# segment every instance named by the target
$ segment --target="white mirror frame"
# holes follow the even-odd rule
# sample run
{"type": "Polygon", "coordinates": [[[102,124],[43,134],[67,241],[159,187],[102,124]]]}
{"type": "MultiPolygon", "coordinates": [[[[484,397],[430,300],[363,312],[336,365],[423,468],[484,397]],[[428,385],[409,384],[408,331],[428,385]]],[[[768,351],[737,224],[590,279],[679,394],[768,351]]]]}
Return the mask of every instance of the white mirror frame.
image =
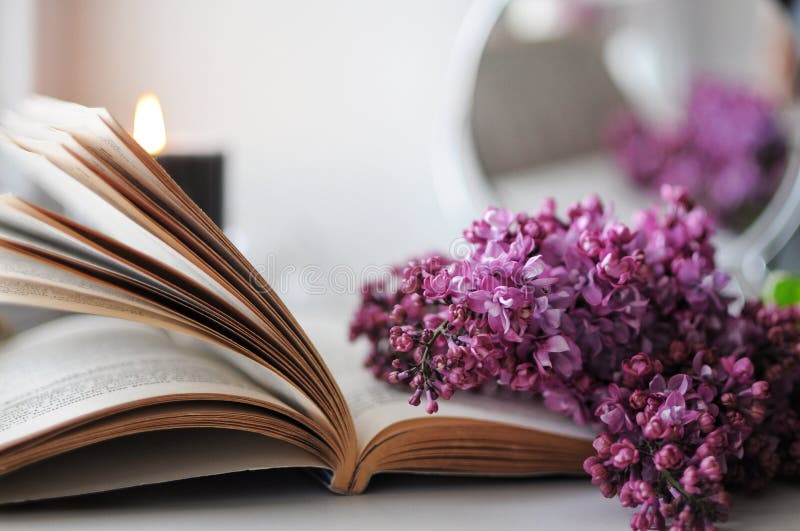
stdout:
{"type": "MultiPolygon", "coordinates": [[[[492,31],[510,0],[483,0],[474,2],[466,14],[454,44],[439,115],[436,117],[431,155],[435,192],[446,221],[454,232],[462,229],[479,216],[486,205],[499,205],[499,198],[483,171],[471,130],[472,100],[482,54],[492,31]]],[[[789,131],[790,144],[786,172],[779,189],[754,223],[742,234],[729,238],[721,238],[717,258],[719,267],[732,275],[738,294],[750,297],[758,296],[769,272],[767,265],[784,247],[800,224],[800,159],[797,147],[800,134],[800,120],[796,106],[787,115],[786,125],[789,131]]]]}

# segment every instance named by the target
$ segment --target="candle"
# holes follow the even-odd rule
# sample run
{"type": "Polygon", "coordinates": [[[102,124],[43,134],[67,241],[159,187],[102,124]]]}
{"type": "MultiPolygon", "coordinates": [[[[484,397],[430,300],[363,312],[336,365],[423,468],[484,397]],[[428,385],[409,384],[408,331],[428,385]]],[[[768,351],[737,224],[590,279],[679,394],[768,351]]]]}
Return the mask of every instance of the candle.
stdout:
{"type": "Polygon", "coordinates": [[[154,94],[148,93],[141,96],[137,103],[134,118],[133,137],[141,146],[157,159],[159,163],[172,178],[203,211],[220,227],[223,222],[223,176],[224,162],[222,154],[218,152],[198,153],[187,152],[177,153],[163,153],[168,144],[163,114],[158,97],[154,94]]]}

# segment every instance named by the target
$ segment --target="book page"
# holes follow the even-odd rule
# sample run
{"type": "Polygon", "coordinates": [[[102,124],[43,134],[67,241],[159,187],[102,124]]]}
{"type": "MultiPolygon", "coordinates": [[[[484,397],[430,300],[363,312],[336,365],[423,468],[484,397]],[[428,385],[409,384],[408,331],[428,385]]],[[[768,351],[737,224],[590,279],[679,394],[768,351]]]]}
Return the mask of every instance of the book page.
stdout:
{"type": "Polygon", "coordinates": [[[110,203],[70,176],[38,153],[26,151],[0,135],[0,147],[6,155],[15,159],[24,167],[29,168],[30,177],[50,195],[76,216],[79,221],[116,239],[150,254],[163,263],[175,268],[187,268],[187,274],[197,274],[203,281],[207,278],[177,252],[162,242],[154,235],[134,223],[110,203]]]}
{"type": "MultiPolygon", "coordinates": [[[[61,269],[12,252],[0,249],[0,300],[25,304],[43,304],[63,310],[85,312],[127,318],[185,332],[193,332],[195,337],[204,334],[194,323],[182,321],[179,316],[142,298],[85,278],[61,269]]],[[[18,211],[10,210],[0,196],[0,236],[16,242],[24,243],[65,256],[87,259],[90,263],[104,266],[157,288],[170,291],[175,296],[194,306],[194,302],[157,281],[139,273],[124,265],[115,263],[79,242],[18,211]]],[[[221,347],[217,351],[217,355],[224,357],[228,363],[237,367],[300,413],[323,423],[323,416],[318,407],[301,392],[270,370],[248,358],[221,347]]]]}
{"type": "MultiPolygon", "coordinates": [[[[147,287],[142,290],[142,296],[152,293],[165,294],[174,300],[205,313],[210,313],[208,307],[183,291],[188,282],[183,281],[179,284],[169,285],[148,270],[147,274],[109,252],[104,254],[80,240],[51,226],[20,209],[26,207],[12,196],[0,195],[0,240],[4,240],[75,262],[90,268],[101,269],[123,278],[131,283],[147,287]]],[[[193,286],[201,290],[203,286],[193,286]]]]}
{"type": "Polygon", "coordinates": [[[263,389],[267,390],[272,397],[277,397],[279,403],[288,405],[290,409],[322,425],[327,424],[320,410],[310,399],[270,369],[238,352],[222,346],[219,341],[205,336],[204,332],[187,323],[178,320],[146,301],[55,267],[0,249],[0,301],[20,304],[36,304],[41,299],[47,301],[47,306],[69,311],[111,316],[170,330],[170,338],[187,351],[212,350],[214,357],[243,375],[263,389]]]}
{"type": "Polygon", "coordinates": [[[0,302],[47,307],[67,311],[108,315],[136,320],[163,322],[165,326],[180,326],[189,329],[187,325],[150,302],[72,273],[0,247],[0,302]]]}
{"type": "MultiPolygon", "coordinates": [[[[31,215],[82,240],[88,238],[102,254],[113,247],[120,252],[112,257],[135,267],[207,304],[199,310],[219,308],[207,299],[209,289],[231,306],[193,318],[194,312],[180,310],[184,302],[168,292],[162,298],[154,286],[140,296],[175,312],[175,320],[204,329],[195,334],[263,362],[316,403],[332,428],[338,449],[352,449],[355,436],[343,396],[302,329],[254,268],[154,160],[103,109],[92,109],[45,98],[36,98],[21,107],[17,116],[7,115],[0,126],[0,142],[23,159],[35,154],[38,182],[84,218],[91,218],[84,228],[35,208],[31,215]],[[136,245],[136,250],[149,256],[150,265],[136,264],[108,238],[130,244],[129,231],[140,237],[148,233],[156,240],[136,245]],[[182,290],[174,272],[197,282],[203,290],[182,290]],[[97,204],[97,197],[118,212],[116,216],[107,206],[103,212],[86,211],[85,205],[97,204]],[[151,264],[153,259],[172,266],[171,257],[185,263],[169,271],[151,264]],[[83,204],[83,196],[94,199],[83,204]],[[104,238],[105,247],[97,243],[104,238]]],[[[47,286],[45,295],[37,296],[31,286],[12,285],[0,276],[0,299],[61,308],[60,296],[66,298],[73,309],[91,307],[78,292],[47,286]],[[4,291],[14,291],[10,298],[4,291]]],[[[38,249],[23,249],[36,259],[63,263],[66,269],[103,280],[132,293],[140,293],[128,288],[136,281],[76,262],[65,257],[49,255],[38,249]]],[[[37,247],[51,243],[46,237],[37,247]]],[[[15,234],[13,239],[18,243],[22,234],[15,234]]],[[[97,313],[118,316],[104,310],[97,313]]]]}
{"type": "MultiPolygon", "coordinates": [[[[0,149],[30,169],[30,177],[36,180],[37,184],[58,201],[71,213],[77,215],[79,221],[91,229],[102,233],[133,248],[137,249],[170,268],[201,284],[251,318],[257,319],[254,313],[206,272],[147,229],[131,219],[130,212],[123,212],[119,206],[89,187],[88,183],[102,184],[85,167],[67,153],[61,145],[51,141],[38,141],[30,139],[5,139],[0,134],[0,149]],[[30,152],[23,149],[14,142],[22,142],[30,152]],[[76,179],[74,175],[83,175],[82,179],[76,179]],[[51,161],[58,160],[60,167],[51,161]]],[[[61,140],[66,143],[72,141],[66,133],[53,133],[65,137],[61,140]]],[[[117,196],[118,201],[124,200],[117,196]]]]}
{"type": "Polygon", "coordinates": [[[393,385],[377,380],[363,364],[367,345],[362,341],[353,344],[347,340],[348,327],[346,320],[329,317],[305,315],[298,312],[310,336],[318,346],[346,397],[357,431],[360,451],[378,433],[396,422],[417,418],[425,418],[435,422],[436,418],[447,417],[456,417],[497,422],[560,435],[590,440],[596,435],[590,427],[576,425],[569,419],[546,409],[539,399],[502,398],[461,391],[450,401],[440,400],[439,413],[430,416],[425,412],[424,403],[417,407],[410,406],[407,402],[411,392],[409,388],[393,385]]]}
{"type": "Polygon", "coordinates": [[[296,467],[326,468],[323,462],[309,453],[291,444],[253,433],[216,429],[181,429],[152,432],[119,438],[54,457],[4,476],[0,482],[0,504],[54,498],[100,492],[143,485],[250,470],[296,467]]]}
{"type": "MultiPolygon", "coordinates": [[[[138,271],[124,263],[101,253],[67,234],[52,227],[14,208],[14,196],[0,195],[0,238],[34,247],[48,252],[84,262],[125,276],[153,287],[164,289],[169,289],[162,282],[138,271]]],[[[174,290],[171,290],[177,296],[181,295],[174,290]]]]}
{"type": "Polygon", "coordinates": [[[548,410],[539,399],[534,398],[493,396],[463,391],[449,401],[439,400],[439,413],[428,415],[425,411],[424,399],[422,405],[414,407],[407,403],[411,389],[388,385],[365,373],[366,378],[353,379],[342,387],[351,409],[358,434],[359,448],[363,449],[380,431],[394,423],[410,419],[425,419],[435,422],[437,418],[453,417],[494,422],[581,439],[592,440],[597,434],[588,426],[575,425],[572,420],[548,410]]]}
{"type": "MultiPolygon", "coordinates": [[[[172,273],[186,276],[203,290],[209,291],[231,305],[235,311],[227,312],[229,317],[254,333],[269,338],[270,347],[289,351],[291,357],[295,346],[290,343],[294,333],[284,338],[285,315],[273,311],[268,319],[243,302],[246,297],[240,296],[233,285],[224,286],[195,263],[168,244],[171,234],[148,224],[141,213],[100,179],[87,173],[91,167],[102,172],[99,162],[87,165],[83,162],[93,160],[94,155],[84,152],[82,162],[68,155],[66,149],[84,150],[65,130],[88,128],[93,134],[82,139],[105,153],[113,161],[113,165],[128,173],[149,172],[103,121],[104,112],[38,97],[25,106],[25,112],[42,121],[48,120],[61,130],[50,129],[42,131],[39,123],[31,123],[10,112],[3,114],[3,126],[15,132],[7,132],[5,143],[0,132],[0,145],[28,163],[41,186],[86,220],[88,228],[129,246],[170,268],[172,273]],[[27,135],[35,135],[36,140],[14,136],[19,131],[27,135]],[[103,188],[103,193],[94,187],[103,188]]],[[[60,229],[48,226],[41,221],[11,210],[14,199],[8,198],[8,208],[2,208],[3,221],[11,228],[29,232],[40,240],[35,242],[24,238],[19,230],[7,236],[14,241],[32,243],[38,248],[50,250],[57,244],[64,256],[74,257],[79,253],[88,253],[89,264],[100,265],[160,289],[164,288],[155,278],[139,275],[115,257],[111,263],[101,254],[60,233],[60,229]]],[[[195,308],[195,302],[185,300],[182,294],[173,289],[165,289],[173,296],[195,308]]],[[[260,283],[250,285],[247,278],[240,278],[250,290],[259,289],[260,283]]],[[[162,187],[156,179],[143,179],[147,183],[162,187]]],[[[302,370],[308,374],[312,372],[309,367],[302,370]]],[[[313,364],[316,359],[302,361],[313,364]]],[[[298,378],[290,373],[287,378],[298,378]]],[[[303,343],[296,338],[294,343],[303,343]]]]}
{"type": "Polygon", "coordinates": [[[145,401],[179,395],[185,400],[192,397],[207,398],[212,394],[287,407],[283,403],[238,370],[211,353],[174,342],[166,332],[145,325],[114,319],[89,316],[70,316],[39,327],[14,338],[0,350],[0,372],[3,376],[3,384],[0,388],[0,449],[40,433],[109,411],[145,401]]]}

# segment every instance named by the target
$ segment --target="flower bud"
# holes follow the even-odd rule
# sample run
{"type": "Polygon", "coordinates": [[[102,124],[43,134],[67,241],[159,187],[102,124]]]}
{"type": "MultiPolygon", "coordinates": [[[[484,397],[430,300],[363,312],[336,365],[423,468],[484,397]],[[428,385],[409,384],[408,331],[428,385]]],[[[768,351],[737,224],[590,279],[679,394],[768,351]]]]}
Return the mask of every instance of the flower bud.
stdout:
{"type": "Polygon", "coordinates": [[[627,439],[623,439],[622,441],[612,444],[611,449],[611,459],[613,466],[621,470],[639,461],[639,452],[635,447],[631,441],[627,439]]]}
{"type": "Polygon", "coordinates": [[[433,414],[437,412],[438,412],[438,403],[435,399],[433,400],[428,400],[426,406],[426,413],[429,414],[433,414]]]}
{"type": "Polygon", "coordinates": [[[607,468],[601,463],[596,463],[591,467],[590,471],[592,478],[592,483],[598,484],[609,479],[610,478],[610,474],[607,468]]]}
{"type": "Polygon", "coordinates": [[[654,440],[664,437],[669,431],[669,427],[658,417],[652,417],[649,421],[643,428],[643,433],[646,438],[654,440]]]}
{"type": "Polygon", "coordinates": [[[710,447],[716,451],[724,449],[728,442],[727,431],[723,428],[718,428],[710,432],[706,437],[705,443],[710,447]]]}
{"type": "Polygon", "coordinates": [[[641,389],[637,389],[630,395],[629,399],[629,403],[632,408],[638,410],[644,409],[647,403],[647,392],[641,389]]]}
{"type": "Polygon", "coordinates": [[[450,383],[438,381],[434,381],[433,384],[439,396],[440,397],[448,401],[453,396],[455,389],[450,383]]]}
{"type": "Polygon", "coordinates": [[[735,362],[731,375],[737,382],[744,383],[752,378],[754,371],[753,365],[750,359],[744,356],[735,362]]]}
{"type": "Polygon", "coordinates": [[[751,390],[754,398],[763,399],[768,399],[770,390],[769,385],[766,381],[756,381],[751,386],[751,390]]]}
{"type": "Polygon", "coordinates": [[[709,456],[702,459],[699,468],[700,473],[712,481],[721,481],[722,477],[722,473],[720,465],[715,456],[709,456]]]}
{"type": "Polygon", "coordinates": [[[591,231],[585,230],[578,236],[578,249],[584,253],[587,257],[597,257],[602,248],[602,243],[596,231],[591,231]]]}
{"type": "Polygon", "coordinates": [[[597,453],[599,458],[606,459],[611,456],[611,447],[613,443],[612,436],[605,432],[596,437],[592,444],[597,453]]]}
{"type": "Polygon", "coordinates": [[[432,340],[434,336],[434,331],[429,328],[425,328],[422,332],[420,336],[420,342],[424,344],[429,344],[432,340]]]}
{"type": "Polygon", "coordinates": [[[700,490],[697,485],[699,480],[697,468],[693,466],[688,466],[684,471],[681,477],[680,482],[683,487],[687,493],[692,494],[699,494],[700,490]]]}
{"type": "Polygon", "coordinates": [[[415,344],[414,339],[412,336],[412,327],[408,326],[395,326],[390,329],[389,338],[390,345],[393,351],[398,352],[407,352],[411,351],[415,344]]]}
{"type": "Polygon", "coordinates": [[[597,456],[590,456],[584,460],[583,464],[583,468],[586,473],[590,475],[592,474],[591,469],[595,464],[599,463],[603,460],[597,456]]]}
{"type": "Polygon", "coordinates": [[[635,500],[639,503],[644,503],[646,502],[651,503],[655,501],[655,493],[652,486],[649,482],[642,480],[638,480],[633,482],[634,483],[632,492],[635,500]]]}
{"type": "Polygon", "coordinates": [[[636,531],[644,531],[649,529],[647,519],[645,515],[641,512],[637,512],[631,516],[630,525],[631,530],[636,531]]]}
{"type": "Polygon", "coordinates": [[[737,403],[737,399],[735,394],[729,392],[723,394],[720,398],[722,405],[728,408],[736,407],[737,403]]]}
{"type": "Polygon", "coordinates": [[[417,388],[413,393],[410,398],[409,397],[408,403],[413,406],[417,406],[420,404],[421,400],[422,390],[421,388],[417,388]]]}
{"type": "Polygon", "coordinates": [[[707,444],[703,443],[695,450],[695,455],[701,459],[714,454],[711,448],[707,444]]]}
{"type": "Polygon", "coordinates": [[[407,313],[406,309],[402,306],[398,304],[394,306],[394,307],[389,315],[389,319],[392,323],[396,324],[400,324],[404,322],[407,317],[407,313]]]}
{"type": "Polygon", "coordinates": [[[627,360],[623,361],[622,365],[623,371],[628,371],[636,377],[645,379],[652,374],[654,370],[654,366],[652,361],[648,355],[643,353],[639,353],[627,360]]]}
{"type": "Polygon", "coordinates": [[[740,429],[746,428],[747,424],[747,419],[738,411],[729,411],[725,414],[730,424],[735,428],[740,429]]]}
{"type": "Polygon", "coordinates": [[[660,471],[677,469],[683,464],[684,458],[683,452],[675,444],[667,444],[655,453],[653,458],[656,469],[660,471]]]}
{"type": "Polygon", "coordinates": [[[697,419],[697,423],[700,430],[704,433],[708,433],[712,431],[716,425],[716,421],[713,415],[707,412],[703,412],[698,415],[697,419]]]}
{"type": "Polygon", "coordinates": [[[605,481],[601,483],[600,482],[599,487],[602,495],[607,498],[613,498],[617,493],[617,488],[611,481],[605,481]]]}
{"type": "Polygon", "coordinates": [[[634,497],[633,493],[635,481],[628,481],[621,487],[619,496],[620,504],[623,507],[629,508],[636,507],[640,504],[634,497]]]}

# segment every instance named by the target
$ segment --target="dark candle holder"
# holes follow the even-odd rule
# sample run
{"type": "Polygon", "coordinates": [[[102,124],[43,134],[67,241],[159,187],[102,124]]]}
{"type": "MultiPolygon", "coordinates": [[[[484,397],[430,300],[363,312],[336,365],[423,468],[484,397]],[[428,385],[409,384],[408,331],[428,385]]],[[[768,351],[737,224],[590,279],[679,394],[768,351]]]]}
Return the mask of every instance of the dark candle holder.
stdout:
{"type": "Polygon", "coordinates": [[[187,194],[218,226],[222,227],[224,219],[223,214],[224,189],[223,176],[223,157],[221,153],[202,155],[162,155],[157,157],[158,162],[172,178],[187,194]]]}

